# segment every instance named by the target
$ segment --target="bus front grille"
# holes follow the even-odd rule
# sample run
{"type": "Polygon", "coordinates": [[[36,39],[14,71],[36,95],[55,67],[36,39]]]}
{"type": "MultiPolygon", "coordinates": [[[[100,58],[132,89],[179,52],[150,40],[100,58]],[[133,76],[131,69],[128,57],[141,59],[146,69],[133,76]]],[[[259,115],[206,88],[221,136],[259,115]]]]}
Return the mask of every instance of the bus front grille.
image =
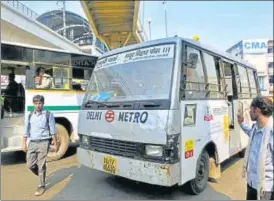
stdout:
{"type": "Polygon", "coordinates": [[[123,141],[110,139],[95,137],[89,136],[89,144],[87,148],[91,150],[109,154],[114,155],[122,156],[126,157],[135,158],[139,156],[139,143],[123,141]]]}

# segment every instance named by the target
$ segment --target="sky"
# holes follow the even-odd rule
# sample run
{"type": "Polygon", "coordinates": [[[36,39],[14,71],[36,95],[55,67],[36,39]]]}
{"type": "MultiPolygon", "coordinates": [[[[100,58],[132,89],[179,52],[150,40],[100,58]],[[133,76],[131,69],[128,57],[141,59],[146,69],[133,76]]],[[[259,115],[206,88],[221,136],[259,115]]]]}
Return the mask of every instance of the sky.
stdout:
{"type": "MultiPolygon", "coordinates": [[[[273,1],[167,1],[166,7],[167,9],[167,18],[168,36],[172,36],[176,35],[187,38],[191,38],[197,34],[200,38],[201,43],[208,44],[224,51],[238,42],[244,39],[267,38],[273,38],[273,1]]],[[[152,39],[162,38],[166,36],[165,29],[164,7],[163,6],[162,1],[145,1],[144,8],[144,26],[148,36],[149,36],[148,19],[151,19],[151,33],[152,39]]],[[[58,7],[57,1],[20,1],[39,14],[56,9],[61,8],[61,3],[58,7]]],[[[66,9],[76,13],[86,18],[79,1],[66,1],[66,9]]],[[[143,6],[140,2],[140,8],[139,17],[142,23],[143,21],[143,6]]]]}

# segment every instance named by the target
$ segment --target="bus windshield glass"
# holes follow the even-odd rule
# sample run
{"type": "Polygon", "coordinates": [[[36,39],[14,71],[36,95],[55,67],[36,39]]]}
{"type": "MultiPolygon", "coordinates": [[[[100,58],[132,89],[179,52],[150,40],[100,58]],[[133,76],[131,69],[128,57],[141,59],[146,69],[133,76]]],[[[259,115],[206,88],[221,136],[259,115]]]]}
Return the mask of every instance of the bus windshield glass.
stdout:
{"type": "Polygon", "coordinates": [[[84,102],[84,104],[91,101],[104,102],[115,102],[128,101],[169,99],[172,80],[172,74],[174,58],[174,44],[164,44],[166,45],[161,45],[138,49],[131,51],[121,53],[100,59],[97,63],[92,75],[84,102]]]}

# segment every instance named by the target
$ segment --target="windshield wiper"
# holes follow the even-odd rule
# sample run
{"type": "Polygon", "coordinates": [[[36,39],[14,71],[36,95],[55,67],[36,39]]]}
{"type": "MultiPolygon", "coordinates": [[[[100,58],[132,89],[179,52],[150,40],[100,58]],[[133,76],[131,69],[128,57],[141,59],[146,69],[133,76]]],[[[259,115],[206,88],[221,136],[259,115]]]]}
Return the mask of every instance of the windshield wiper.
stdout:
{"type": "Polygon", "coordinates": [[[104,107],[111,108],[115,108],[120,107],[120,104],[108,104],[97,101],[89,100],[85,105],[85,107],[91,107],[92,102],[93,103],[97,103],[95,104],[102,105],[100,106],[98,106],[98,108],[102,106],[106,106],[104,107]]]}
{"type": "Polygon", "coordinates": [[[163,100],[151,100],[153,101],[148,101],[140,102],[140,108],[145,109],[152,109],[154,108],[157,109],[155,108],[159,109],[163,109],[167,107],[168,107],[169,101],[163,100]]]}
{"type": "Polygon", "coordinates": [[[90,100],[85,103],[85,107],[90,107],[91,105],[90,104],[94,103],[108,107],[110,106],[108,104],[97,101],[90,100]]]}

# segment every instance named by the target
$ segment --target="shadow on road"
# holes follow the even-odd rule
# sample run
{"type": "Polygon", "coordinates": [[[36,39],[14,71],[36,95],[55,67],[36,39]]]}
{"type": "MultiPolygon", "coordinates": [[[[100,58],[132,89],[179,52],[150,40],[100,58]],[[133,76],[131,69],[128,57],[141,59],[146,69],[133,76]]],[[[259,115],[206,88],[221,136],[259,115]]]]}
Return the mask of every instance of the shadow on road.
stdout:
{"type": "MultiPolygon", "coordinates": [[[[80,168],[74,167],[57,171],[50,177],[52,186],[68,177],[70,175],[72,175],[68,185],[58,194],[52,199],[57,200],[96,200],[100,197],[100,200],[147,200],[147,199],[154,200],[162,199],[166,200],[177,199],[183,200],[185,199],[192,200],[230,200],[229,197],[214,190],[208,185],[206,189],[199,195],[194,196],[186,193],[185,186],[164,187],[142,183],[116,176],[111,176],[107,174],[81,166],[80,168]]],[[[230,159],[224,162],[221,167],[222,172],[241,160],[240,156],[236,155],[230,159]]]]}
{"type": "Polygon", "coordinates": [[[241,160],[242,158],[237,155],[239,154],[237,154],[233,156],[229,159],[225,161],[221,164],[221,172],[223,172],[227,169],[235,164],[241,160]]]}
{"type": "MultiPolygon", "coordinates": [[[[58,194],[52,199],[57,200],[98,200],[99,197],[102,200],[148,200],[146,199],[154,200],[163,199],[167,200],[176,199],[182,200],[186,199],[191,200],[231,200],[228,196],[224,195],[213,190],[209,185],[200,195],[194,196],[187,194],[184,187],[164,187],[142,183],[140,183],[120,177],[112,176],[103,173],[99,171],[93,170],[83,166],[79,168],[76,166],[71,166],[73,167],[60,169],[47,176],[47,188],[56,190],[56,184],[64,182],[69,176],[70,178],[66,186],[62,187],[62,189],[57,189],[58,194]]],[[[2,165],[13,165],[23,163],[25,163],[25,154],[21,152],[14,152],[12,153],[1,153],[1,159],[2,165]]],[[[236,155],[222,164],[222,171],[224,171],[240,160],[241,158],[236,155]]],[[[66,158],[72,157],[76,152],[78,146],[72,146],[65,155],[63,161],[66,158]]],[[[58,161],[53,163],[52,165],[58,165],[58,161]]]]}
{"type": "Polygon", "coordinates": [[[49,189],[53,187],[57,184],[63,181],[70,176],[72,176],[77,170],[78,169],[77,166],[74,166],[70,168],[66,168],[55,172],[47,176],[46,182],[46,186],[48,190],[49,189]]]}
{"type": "MultiPolygon", "coordinates": [[[[127,179],[120,177],[108,177],[104,180],[111,186],[115,186],[115,188],[120,189],[124,191],[128,194],[137,195],[142,194],[144,200],[145,199],[165,199],[167,200],[176,199],[176,197],[180,197],[181,196],[185,198],[183,199],[189,199],[195,196],[192,196],[186,193],[186,192],[185,186],[178,187],[180,186],[166,187],[161,186],[146,184],[147,183],[138,182],[127,179]]],[[[205,191],[206,191],[210,190],[209,189],[208,187],[205,191]]]]}
{"type": "Polygon", "coordinates": [[[5,166],[12,165],[22,164],[26,162],[26,154],[22,151],[18,151],[14,152],[9,152],[1,153],[1,166],[5,166]]]}
{"type": "Polygon", "coordinates": [[[145,200],[149,199],[152,200],[165,199],[169,200],[174,199],[205,200],[231,200],[226,196],[214,191],[209,185],[201,195],[194,196],[185,193],[183,187],[164,187],[142,183],[138,183],[134,181],[119,177],[114,176],[110,176],[101,172],[87,168],[83,166],[79,168],[75,167],[56,171],[50,176],[48,180],[50,184],[49,187],[52,187],[59,182],[63,181],[66,178],[71,175],[71,178],[67,186],[58,194],[52,199],[57,200],[99,200],[122,200],[145,200]]]}
{"type": "MultiPolygon", "coordinates": [[[[18,151],[16,152],[9,152],[1,153],[1,165],[3,166],[14,165],[26,163],[26,154],[22,151],[18,151]]],[[[77,146],[75,145],[71,145],[73,146],[70,146],[67,152],[61,160],[62,160],[69,157],[74,156],[72,155],[76,154],[77,146]]],[[[51,162],[49,163],[55,163],[53,162],[55,161],[51,162]]]]}

